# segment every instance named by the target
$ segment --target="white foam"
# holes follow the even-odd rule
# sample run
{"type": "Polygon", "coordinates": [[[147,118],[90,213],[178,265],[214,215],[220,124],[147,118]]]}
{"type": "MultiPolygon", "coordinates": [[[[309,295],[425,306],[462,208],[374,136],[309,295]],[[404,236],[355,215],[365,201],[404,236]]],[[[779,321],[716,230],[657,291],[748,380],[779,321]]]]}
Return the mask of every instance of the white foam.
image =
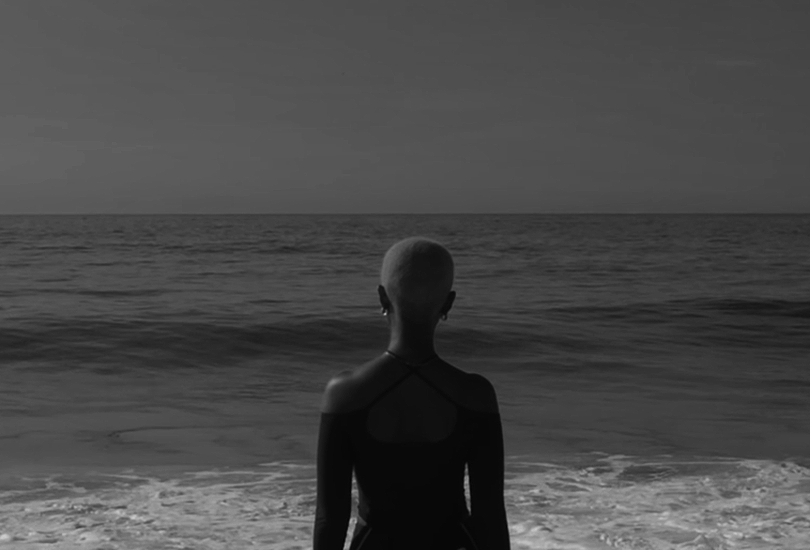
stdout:
{"type": "MultiPolygon", "coordinates": [[[[505,492],[513,548],[556,550],[631,549],[661,550],[666,549],[787,549],[810,548],[810,470],[794,463],[745,460],[638,460],[623,455],[594,459],[588,464],[562,464],[509,460],[505,492]]],[[[255,547],[270,549],[310,548],[315,504],[315,472],[312,464],[279,461],[250,469],[152,473],[133,471],[35,476],[6,483],[0,493],[0,548],[30,548],[114,550],[185,548],[199,550],[237,549],[255,547]]]]}
{"type": "MultiPolygon", "coordinates": [[[[623,455],[603,458],[598,465],[577,469],[536,463],[537,472],[525,472],[512,477],[507,484],[506,495],[514,548],[561,548],[594,549],[599,548],[658,549],[796,549],[810,546],[810,470],[792,463],[747,460],[743,461],[708,460],[704,461],[639,461],[623,455]]],[[[530,469],[531,464],[523,464],[523,470],[530,469]]]]}

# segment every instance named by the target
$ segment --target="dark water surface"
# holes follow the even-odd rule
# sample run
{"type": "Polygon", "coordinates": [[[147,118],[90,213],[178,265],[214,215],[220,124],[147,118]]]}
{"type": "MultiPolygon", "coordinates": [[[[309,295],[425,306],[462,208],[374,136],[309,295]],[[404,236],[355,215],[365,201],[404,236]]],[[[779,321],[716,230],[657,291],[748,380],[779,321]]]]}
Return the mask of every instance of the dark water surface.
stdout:
{"type": "MultiPolygon", "coordinates": [[[[410,234],[436,238],[450,249],[456,261],[456,305],[438,331],[438,353],[461,368],[489,376],[498,390],[510,464],[533,463],[533,473],[513,473],[545,496],[572,497],[569,482],[592,494],[608,475],[618,483],[678,483],[650,499],[635,491],[636,504],[656,502],[702,477],[677,477],[691,461],[724,465],[711,482],[755,489],[741,471],[778,490],[782,503],[810,491],[810,265],[810,216],[753,216],[439,215],[425,216],[0,216],[0,467],[7,472],[74,472],[78,480],[106,468],[196,469],[249,468],[252,476],[283,476],[290,464],[312,465],[320,394],[330,375],[358,365],[384,350],[387,329],[376,299],[378,268],[387,247],[410,234]],[[653,460],[666,480],[641,476],[653,460]],[[254,469],[264,462],[278,465],[260,474],[254,469]]],[[[755,536],[789,520],[761,502],[764,511],[755,536]]],[[[678,543],[659,533],[664,548],[702,548],[692,526],[678,543]]],[[[518,539],[539,544],[542,529],[518,522],[511,525],[518,539]]],[[[610,530],[593,528],[587,536],[611,547],[610,530]]],[[[302,499],[301,517],[308,518],[307,488],[283,497],[302,499]]],[[[511,505],[516,518],[527,491],[514,489],[511,505]]],[[[586,546],[584,530],[564,539],[586,546]]],[[[274,542],[287,549],[301,532],[274,542]]],[[[13,494],[32,496],[39,480],[13,494]]],[[[694,517],[708,512],[698,497],[694,517]]],[[[119,499],[136,498],[130,487],[119,499]]]]}

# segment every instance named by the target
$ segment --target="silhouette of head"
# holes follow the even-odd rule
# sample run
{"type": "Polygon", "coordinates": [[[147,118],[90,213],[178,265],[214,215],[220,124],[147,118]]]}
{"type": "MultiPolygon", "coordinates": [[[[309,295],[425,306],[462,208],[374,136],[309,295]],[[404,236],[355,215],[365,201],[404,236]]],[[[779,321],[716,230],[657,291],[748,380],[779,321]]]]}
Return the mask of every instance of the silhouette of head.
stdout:
{"type": "Polygon", "coordinates": [[[437,322],[440,315],[450,310],[455,294],[451,291],[454,275],[454,266],[452,258],[447,249],[435,241],[420,237],[411,237],[395,243],[384,256],[381,272],[380,299],[383,306],[390,309],[402,319],[409,322],[424,323],[437,322]]]}

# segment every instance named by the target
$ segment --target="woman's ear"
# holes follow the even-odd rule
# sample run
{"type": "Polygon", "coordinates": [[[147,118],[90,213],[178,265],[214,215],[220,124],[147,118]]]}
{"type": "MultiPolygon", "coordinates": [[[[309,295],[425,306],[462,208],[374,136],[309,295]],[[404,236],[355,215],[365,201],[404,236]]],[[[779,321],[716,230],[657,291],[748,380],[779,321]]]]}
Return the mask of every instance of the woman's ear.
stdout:
{"type": "Polygon", "coordinates": [[[381,306],[385,309],[391,309],[391,302],[383,285],[378,285],[378,293],[381,306]]]}
{"type": "Polygon", "coordinates": [[[441,314],[445,315],[449,312],[453,305],[454,301],[456,297],[456,291],[450,291],[441,309],[441,314]]]}

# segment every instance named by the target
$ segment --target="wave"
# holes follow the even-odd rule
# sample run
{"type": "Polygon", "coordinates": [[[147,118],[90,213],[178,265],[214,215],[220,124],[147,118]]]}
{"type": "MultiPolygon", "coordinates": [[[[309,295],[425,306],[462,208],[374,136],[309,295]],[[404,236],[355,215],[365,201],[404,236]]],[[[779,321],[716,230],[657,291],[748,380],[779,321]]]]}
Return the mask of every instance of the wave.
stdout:
{"type": "MultiPolygon", "coordinates": [[[[202,360],[207,363],[251,357],[292,355],[303,356],[344,354],[363,351],[380,350],[386,345],[388,338],[387,328],[376,319],[360,318],[326,319],[321,318],[294,322],[246,324],[160,320],[70,319],[51,319],[29,320],[14,327],[6,327],[0,335],[0,358],[10,361],[27,361],[60,359],[88,360],[125,356],[130,359],[144,358],[152,362],[160,356],[183,357],[187,363],[202,360]]],[[[500,354],[506,349],[514,350],[531,344],[525,334],[444,327],[441,338],[443,350],[463,352],[470,355],[485,356],[500,354]]]]}
{"type": "Polygon", "coordinates": [[[729,314],[736,314],[757,315],[766,317],[773,316],[794,317],[802,319],[810,319],[810,300],[751,300],[729,299],[710,300],[704,305],[707,309],[729,314]]]}
{"type": "MultiPolygon", "coordinates": [[[[654,461],[615,455],[592,460],[595,464],[582,469],[577,460],[517,462],[508,456],[504,486],[504,501],[513,545],[524,548],[620,548],[738,548],[740,541],[767,542],[755,545],[776,550],[806,548],[810,543],[809,499],[810,470],[794,462],[700,459],[684,461],[662,457],[654,461]]],[[[210,549],[261,547],[310,547],[317,489],[315,465],[310,461],[269,462],[256,466],[187,469],[157,468],[108,469],[100,472],[88,469],[55,474],[38,473],[14,480],[0,480],[0,513],[9,520],[2,526],[1,540],[19,546],[49,544],[54,547],[155,548],[194,546],[203,540],[210,549]]],[[[352,509],[356,507],[359,495],[355,486],[351,492],[352,509]]],[[[350,537],[357,520],[352,516],[347,528],[350,537]]]]}
{"type": "MultiPolygon", "coordinates": [[[[506,359],[518,364],[553,363],[565,372],[597,369],[613,371],[635,369],[627,359],[629,350],[657,351],[687,347],[725,347],[729,349],[758,349],[766,353],[798,353],[810,349],[806,336],[810,301],[709,299],[638,303],[610,306],[551,308],[540,312],[530,320],[495,315],[472,318],[460,323],[441,325],[437,336],[439,351],[461,356],[506,359]]],[[[109,363],[111,356],[152,363],[157,359],[171,360],[173,364],[211,364],[266,356],[328,356],[379,351],[388,341],[387,327],[377,317],[300,317],[271,322],[255,322],[213,317],[199,312],[176,318],[105,316],[75,318],[65,317],[27,318],[5,323],[0,332],[0,361],[50,361],[56,359],[109,363]]],[[[87,290],[87,294],[104,298],[146,296],[150,291],[132,290],[113,291],[87,290]]]]}
{"type": "MultiPolygon", "coordinates": [[[[136,298],[158,296],[164,295],[166,291],[162,289],[141,288],[131,289],[95,289],[53,288],[41,287],[31,294],[61,294],[73,296],[100,298],[136,298]]],[[[13,293],[9,293],[8,296],[17,296],[21,295],[21,291],[14,291],[13,293]]],[[[64,279],[54,279],[49,281],[38,281],[41,282],[64,282],[64,279]]],[[[0,292],[0,296],[4,295],[0,292]]]]}
{"type": "Polygon", "coordinates": [[[718,314],[759,316],[766,317],[793,317],[803,319],[810,319],[810,300],[758,299],[710,298],[691,298],[621,304],[606,306],[573,306],[549,308],[551,312],[582,314],[591,314],[598,317],[619,318],[659,317],[663,320],[669,316],[692,316],[697,317],[718,314]]]}
{"type": "Polygon", "coordinates": [[[602,306],[583,306],[551,309],[546,312],[550,318],[570,324],[577,323],[592,327],[598,334],[611,334],[641,346],[666,344],[676,346],[698,346],[715,348],[772,350],[788,352],[810,349],[807,337],[810,317],[810,300],[692,298],[602,306]]]}

